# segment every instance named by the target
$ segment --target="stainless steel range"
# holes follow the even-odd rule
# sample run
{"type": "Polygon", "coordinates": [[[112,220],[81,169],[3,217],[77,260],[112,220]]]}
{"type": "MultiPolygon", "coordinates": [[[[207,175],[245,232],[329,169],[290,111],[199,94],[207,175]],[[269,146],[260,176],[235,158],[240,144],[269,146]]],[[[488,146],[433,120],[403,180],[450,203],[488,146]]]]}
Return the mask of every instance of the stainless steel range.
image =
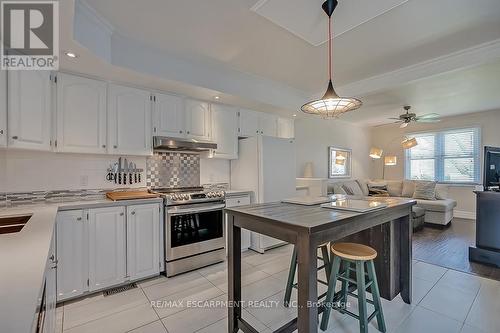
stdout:
{"type": "Polygon", "coordinates": [[[192,188],[171,188],[155,189],[151,191],[161,194],[164,199],[165,209],[165,247],[166,273],[168,277],[225,260],[225,230],[224,221],[225,195],[224,191],[205,191],[201,186],[192,188]]]}

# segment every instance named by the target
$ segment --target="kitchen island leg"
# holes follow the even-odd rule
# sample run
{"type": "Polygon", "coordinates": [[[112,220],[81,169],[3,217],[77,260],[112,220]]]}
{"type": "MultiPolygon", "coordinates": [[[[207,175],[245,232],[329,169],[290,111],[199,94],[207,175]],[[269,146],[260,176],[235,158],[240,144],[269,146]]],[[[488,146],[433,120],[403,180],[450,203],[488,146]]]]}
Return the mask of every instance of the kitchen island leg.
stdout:
{"type": "Polygon", "coordinates": [[[241,298],[241,228],[234,225],[234,216],[229,216],[227,222],[229,225],[227,230],[229,230],[228,235],[228,244],[229,248],[228,255],[228,333],[234,333],[238,332],[238,321],[241,317],[241,310],[240,306],[241,298]]]}
{"type": "Polygon", "coordinates": [[[312,242],[309,234],[301,234],[298,238],[297,246],[298,262],[298,320],[297,324],[299,333],[304,333],[317,332],[318,322],[318,309],[317,286],[317,246],[312,242]]]}
{"type": "Polygon", "coordinates": [[[413,232],[411,215],[407,215],[399,219],[401,229],[400,248],[400,280],[401,296],[405,303],[411,304],[412,300],[412,236],[413,232]]]}

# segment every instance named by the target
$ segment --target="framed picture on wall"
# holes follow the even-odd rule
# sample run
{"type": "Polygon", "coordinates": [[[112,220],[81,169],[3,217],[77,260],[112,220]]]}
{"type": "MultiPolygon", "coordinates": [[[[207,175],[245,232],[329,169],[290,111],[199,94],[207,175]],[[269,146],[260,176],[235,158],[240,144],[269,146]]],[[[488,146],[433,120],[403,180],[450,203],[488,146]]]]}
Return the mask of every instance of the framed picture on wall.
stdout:
{"type": "Polygon", "coordinates": [[[352,150],[348,149],[333,147],[332,146],[328,148],[329,159],[328,157],[329,165],[329,178],[350,178],[352,170],[352,150]]]}

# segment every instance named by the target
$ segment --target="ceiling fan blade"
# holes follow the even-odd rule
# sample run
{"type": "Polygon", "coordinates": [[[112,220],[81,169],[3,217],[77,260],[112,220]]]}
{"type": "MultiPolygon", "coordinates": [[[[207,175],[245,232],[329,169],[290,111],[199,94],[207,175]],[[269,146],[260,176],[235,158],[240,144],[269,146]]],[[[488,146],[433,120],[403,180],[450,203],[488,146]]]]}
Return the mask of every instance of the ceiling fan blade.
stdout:
{"type": "Polygon", "coordinates": [[[400,125],[400,128],[406,128],[409,124],[410,123],[404,122],[400,125]]]}
{"type": "Polygon", "coordinates": [[[442,120],[440,119],[435,119],[429,118],[427,119],[416,119],[417,122],[422,123],[434,123],[439,122],[442,120]]]}
{"type": "Polygon", "coordinates": [[[416,117],[416,119],[432,119],[439,118],[440,116],[439,114],[435,113],[431,113],[422,115],[416,117]]]}
{"type": "Polygon", "coordinates": [[[402,120],[400,118],[390,117],[392,118],[388,118],[386,119],[395,120],[402,120]]]}

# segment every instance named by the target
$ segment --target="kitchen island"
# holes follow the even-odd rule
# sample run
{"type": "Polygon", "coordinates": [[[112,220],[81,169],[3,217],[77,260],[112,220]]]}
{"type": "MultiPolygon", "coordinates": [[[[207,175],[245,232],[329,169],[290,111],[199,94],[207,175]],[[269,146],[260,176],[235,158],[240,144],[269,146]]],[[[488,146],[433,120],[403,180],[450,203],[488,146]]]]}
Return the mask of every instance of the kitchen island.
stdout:
{"type": "Polygon", "coordinates": [[[335,210],[313,206],[305,206],[283,203],[273,203],[249,205],[225,210],[228,215],[229,263],[228,272],[228,300],[230,305],[228,320],[228,333],[237,332],[239,328],[246,333],[258,332],[241,317],[241,258],[240,245],[242,228],[282,240],[295,245],[298,253],[298,317],[274,332],[292,332],[297,329],[299,333],[317,332],[318,324],[318,312],[323,311],[317,295],[317,247],[323,243],[345,239],[354,239],[374,247],[378,253],[376,266],[382,298],[393,299],[398,293],[406,303],[411,303],[412,279],[411,281],[412,245],[411,207],[416,203],[410,199],[379,198],[375,200],[387,203],[386,208],[366,213],[359,213],[335,210]]]}

